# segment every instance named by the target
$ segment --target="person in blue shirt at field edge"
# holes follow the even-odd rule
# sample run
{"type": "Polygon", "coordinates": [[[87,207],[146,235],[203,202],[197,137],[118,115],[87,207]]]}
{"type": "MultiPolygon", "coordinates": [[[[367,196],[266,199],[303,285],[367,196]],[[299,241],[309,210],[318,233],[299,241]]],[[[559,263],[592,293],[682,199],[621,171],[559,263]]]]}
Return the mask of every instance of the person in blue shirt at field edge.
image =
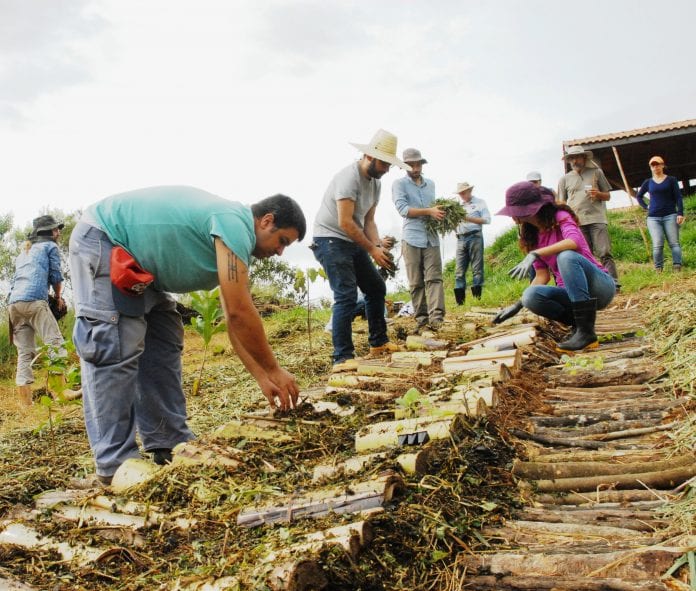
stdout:
{"type": "Polygon", "coordinates": [[[9,293],[9,310],[10,333],[12,340],[18,351],[16,378],[21,405],[29,406],[33,403],[32,399],[31,384],[35,381],[31,365],[36,353],[36,334],[45,343],[57,349],[56,354],[65,355],[64,341],[57,322],[49,306],[49,288],[52,288],[59,309],[65,309],[66,304],[62,298],[63,279],[59,249],[56,243],[64,224],[55,220],[52,215],[44,215],[33,219],[33,228],[26,245],[19,254],[16,260],[16,267],[9,293]]]}
{"type": "Polygon", "coordinates": [[[440,244],[437,234],[427,230],[425,219],[429,217],[439,221],[445,217],[445,211],[441,208],[431,206],[435,199],[435,182],[422,176],[422,167],[428,162],[417,149],[409,148],[403,151],[402,160],[412,168],[405,175],[392,184],[392,199],[398,212],[403,218],[402,253],[405,263],[412,303],[418,331],[428,327],[435,330],[439,329],[443,323],[445,312],[445,305],[440,244]]]}
{"type": "Polygon", "coordinates": [[[167,186],[142,189],[111,196],[88,207],[71,235],[69,256],[75,303],[74,345],[81,358],[86,429],[96,464],[96,477],[73,484],[78,487],[109,485],[116,470],[127,459],[140,457],[136,439],[136,429],[145,449],[159,465],[171,461],[171,448],[194,437],[186,423],[186,404],[182,386],[183,323],[170,292],[183,293],[220,287],[220,297],[231,344],[248,371],[253,375],[272,408],[292,409],[300,392],[293,375],[280,366],[266,339],[263,324],[251,298],[248,282],[251,257],[264,258],[282,254],[286,247],[306,234],[306,220],[298,204],[286,195],[274,195],[248,207],[193,187],[167,186]]]}

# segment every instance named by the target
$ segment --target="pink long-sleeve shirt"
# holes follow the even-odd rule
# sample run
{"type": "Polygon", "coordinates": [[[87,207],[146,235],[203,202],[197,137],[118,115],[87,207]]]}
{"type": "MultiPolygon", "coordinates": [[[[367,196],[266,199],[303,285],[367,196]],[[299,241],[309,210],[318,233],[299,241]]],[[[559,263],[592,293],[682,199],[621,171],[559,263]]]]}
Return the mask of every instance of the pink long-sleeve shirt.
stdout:
{"type": "MultiPolygon", "coordinates": [[[[557,226],[547,231],[540,231],[538,235],[538,241],[534,248],[535,250],[552,245],[565,239],[569,239],[573,241],[577,244],[577,252],[590,261],[604,272],[608,272],[594,257],[582,232],[570,214],[566,211],[558,210],[556,213],[557,226]]],[[[547,256],[541,256],[533,263],[534,269],[539,269],[548,268],[553,276],[558,287],[565,287],[557,265],[557,254],[547,256]]]]}

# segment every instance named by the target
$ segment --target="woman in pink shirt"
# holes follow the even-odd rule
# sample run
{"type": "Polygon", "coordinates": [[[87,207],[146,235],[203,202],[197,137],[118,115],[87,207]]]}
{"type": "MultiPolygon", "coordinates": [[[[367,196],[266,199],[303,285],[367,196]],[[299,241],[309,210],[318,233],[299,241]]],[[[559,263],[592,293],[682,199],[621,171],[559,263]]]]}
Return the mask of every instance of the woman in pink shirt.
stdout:
{"type": "Polygon", "coordinates": [[[530,285],[523,293],[520,301],[500,312],[493,321],[498,323],[512,316],[524,307],[537,314],[575,327],[573,334],[566,340],[556,345],[559,351],[574,351],[597,348],[599,344],[594,329],[597,310],[605,308],[612,300],[616,291],[615,281],[603,266],[594,258],[578,224],[578,220],[572,209],[564,204],[556,202],[551,192],[530,182],[519,182],[506,190],[506,205],[497,215],[509,215],[520,227],[520,246],[526,257],[508,273],[514,278],[525,279],[534,271],[534,277],[530,285]],[[555,286],[548,285],[553,276],[555,286]]]}

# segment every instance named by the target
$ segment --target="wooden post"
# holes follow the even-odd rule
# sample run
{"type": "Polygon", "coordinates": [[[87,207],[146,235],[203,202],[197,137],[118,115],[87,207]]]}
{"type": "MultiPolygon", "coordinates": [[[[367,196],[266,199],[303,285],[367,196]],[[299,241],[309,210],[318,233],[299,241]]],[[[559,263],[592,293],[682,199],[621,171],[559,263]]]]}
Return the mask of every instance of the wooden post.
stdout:
{"type": "MultiPolygon", "coordinates": [[[[614,155],[624,184],[624,188],[629,198],[631,206],[635,205],[633,198],[633,192],[629,185],[623,169],[616,146],[612,146],[612,150],[614,155]]],[[[649,245],[642,225],[636,215],[636,222],[645,246],[649,260],[651,257],[651,249],[649,245]]]]}

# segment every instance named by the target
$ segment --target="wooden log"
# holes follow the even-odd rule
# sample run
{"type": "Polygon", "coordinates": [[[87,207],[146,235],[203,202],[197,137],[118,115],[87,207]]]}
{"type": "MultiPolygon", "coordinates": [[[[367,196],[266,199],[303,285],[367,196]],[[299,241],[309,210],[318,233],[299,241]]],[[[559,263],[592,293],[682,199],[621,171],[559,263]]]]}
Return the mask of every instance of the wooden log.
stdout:
{"type": "Polygon", "coordinates": [[[476,350],[489,351],[500,351],[522,347],[533,343],[537,333],[536,325],[522,325],[506,332],[502,334],[496,334],[471,341],[459,346],[458,348],[465,349],[472,351],[476,350]]]}
{"type": "MultiPolygon", "coordinates": [[[[580,426],[569,429],[553,429],[540,427],[533,430],[536,433],[554,437],[564,437],[569,436],[585,438],[595,438],[590,436],[613,434],[619,434],[632,431],[635,429],[652,429],[657,426],[654,420],[641,419],[628,421],[612,420],[602,421],[589,426],[580,426]]],[[[612,439],[621,437],[610,437],[612,439]]]]}
{"type": "Polygon", "coordinates": [[[570,478],[593,476],[626,474],[662,471],[692,464],[696,461],[691,453],[680,457],[676,457],[668,460],[636,463],[613,463],[593,461],[585,462],[563,462],[559,463],[514,461],[512,473],[519,478],[523,478],[532,480],[570,478]]]}
{"type": "Polygon", "coordinates": [[[463,428],[462,417],[457,415],[443,419],[436,417],[425,417],[382,422],[369,425],[362,428],[355,435],[355,447],[357,453],[387,447],[397,447],[401,445],[412,445],[425,444],[429,440],[448,438],[454,434],[460,432],[463,428]],[[428,437],[415,437],[413,442],[409,441],[403,442],[399,440],[408,435],[424,434],[428,437]]]}
{"type": "Polygon", "coordinates": [[[626,429],[602,433],[583,435],[582,438],[586,440],[607,441],[611,441],[619,439],[630,438],[662,431],[670,430],[678,426],[679,422],[672,422],[667,424],[638,428],[626,429]]]}
{"type": "Polygon", "coordinates": [[[583,492],[592,491],[602,487],[611,487],[617,489],[630,489],[641,485],[652,488],[661,489],[670,489],[696,475],[696,463],[691,465],[667,470],[603,476],[572,478],[561,478],[553,480],[538,480],[532,481],[537,491],[542,492],[583,492]]]}
{"type": "Polygon", "coordinates": [[[328,584],[328,580],[320,564],[316,560],[302,559],[304,560],[292,561],[275,566],[268,576],[267,583],[271,591],[318,591],[326,588],[328,584]]]}
{"type": "Polygon", "coordinates": [[[398,376],[409,377],[415,375],[418,371],[420,367],[419,363],[415,361],[408,361],[394,362],[374,359],[376,360],[362,360],[358,361],[356,375],[379,376],[383,375],[388,376],[398,376]]]}
{"type": "Polygon", "coordinates": [[[561,388],[548,388],[544,390],[544,394],[549,395],[556,393],[572,393],[584,395],[587,394],[616,394],[620,395],[630,393],[634,394],[647,392],[652,393],[656,391],[654,387],[646,384],[621,384],[617,385],[611,385],[587,388],[568,386],[561,388]]]}
{"type": "Polygon", "coordinates": [[[572,414],[560,416],[533,416],[529,417],[529,421],[535,425],[543,428],[547,427],[552,428],[578,426],[591,425],[608,422],[617,421],[640,420],[658,422],[663,419],[668,417],[670,413],[667,411],[633,411],[625,410],[620,412],[601,414],[572,414]]]}
{"type": "Polygon", "coordinates": [[[569,575],[543,576],[479,575],[479,576],[466,576],[466,589],[473,591],[486,591],[490,590],[499,591],[670,591],[664,583],[658,581],[628,582],[620,578],[602,578],[598,577],[586,578],[569,575]]]}
{"type": "Polygon", "coordinates": [[[663,401],[654,400],[639,401],[627,401],[623,402],[615,401],[609,401],[605,403],[598,402],[594,405],[590,404],[563,404],[553,405],[551,413],[556,416],[568,416],[584,414],[595,414],[600,413],[607,414],[634,412],[644,412],[667,411],[681,406],[682,402],[663,401]]]}
{"type": "Polygon", "coordinates": [[[434,361],[444,359],[447,355],[447,351],[408,351],[404,352],[396,352],[391,354],[391,360],[394,362],[416,362],[422,367],[430,367],[434,361]],[[436,356],[435,353],[441,353],[436,356]]]}
{"type": "Polygon", "coordinates": [[[567,523],[600,525],[600,524],[646,532],[669,526],[671,522],[667,519],[659,519],[655,511],[630,507],[607,509],[580,509],[570,510],[566,508],[562,510],[558,509],[536,508],[530,507],[516,513],[515,518],[527,521],[542,521],[552,523],[567,523]]]}
{"type": "Polygon", "coordinates": [[[502,527],[482,527],[481,534],[488,540],[502,540],[509,544],[547,544],[549,540],[558,538],[558,544],[564,544],[568,542],[565,538],[571,538],[575,544],[587,542],[603,541],[616,543],[623,542],[641,543],[649,538],[644,532],[630,529],[604,525],[598,525],[583,523],[576,523],[532,521],[509,521],[502,527]]]}
{"type": "Polygon", "coordinates": [[[349,488],[343,487],[315,491],[303,497],[291,498],[284,504],[280,505],[273,504],[249,507],[241,510],[237,518],[237,524],[246,527],[255,527],[267,523],[288,522],[302,518],[318,518],[332,512],[338,514],[353,513],[380,506],[385,502],[389,502],[396,492],[405,486],[400,476],[390,471],[385,474],[363,482],[351,484],[349,488]]]}
{"type": "Polygon", "coordinates": [[[565,450],[561,452],[536,447],[534,448],[527,448],[528,452],[528,456],[537,462],[549,463],[572,462],[585,462],[630,463],[638,463],[660,461],[665,459],[669,456],[665,450],[644,450],[646,451],[607,449],[609,450],[565,450]]]}
{"type": "Polygon", "coordinates": [[[633,490],[600,490],[584,493],[548,494],[538,494],[534,496],[534,500],[545,505],[594,505],[608,503],[625,503],[648,502],[659,500],[660,502],[669,497],[670,490],[657,490],[635,489],[633,490]]]}
{"type": "Polygon", "coordinates": [[[357,375],[342,373],[344,374],[333,374],[328,377],[327,384],[330,386],[360,388],[372,388],[376,386],[394,388],[400,389],[404,388],[407,384],[403,379],[397,378],[381,377],[357,375]]]}
{"type": "Polygon", "coordinates": [[[564,386],[574,386],[593,387],[614,384],[641,384],[656,378],[663,373],[664,369],[658,366],[652,361],[635,362],[635,361],[623,359],[606,363],[601,371],[581,369],[574,373],[562,370],[548,369],[549,380],[555,387],[564,386]]]}
{"type": "Polygon", "coordinates": [[[410,351],[439,351],[446,350],[449,344],[446,340],[431,338],[421,335],[408,335],[406,339],[406,348],[410,351]]]}
{"type": "Polygon", "coordinates": [[[605,442],[586,441],[578,439],[568,438],[549,437],[532,433],[517,429],[511,429],[509,433],[521,439],[526,439],[553,446],[579,447],[587,449],[600,449],[609,445],[605,442]]]}
{"type": "Polygon", "coordinates": [[[512,356],[506,351],[497,353],[498,357],[491,357],[491,354],[483,355],[450,357],[442,361],[442,369],[445,374],[459,373],[480,374],[495,376],[502,376],[504,372],[503,368],[519,368],[521,361],[521,355],[518,350],[514,350],[512,356]]]}
{"type": "Polygon", "coordinates": [[[408,418],[414,415],[418,417],[445,417],[459,414],[473,417],[486,415],[489,408],[494,405],[495,396],[492,388],[487,388],[480,391],[473,391],[468,389],[458,390],[453,390],[448,400],[440,401],[431,396],[423,396],[415,409],[397,407],[394,412],[394,419],[408,418]]]}
{"type": "Polygon", "coordinates": [[[594,554],[545,552],[541,553],[502,552],[492,554],[472,555],[460,554],[457,563],[473,572],[484,570],[489,573],[502,575],[563,577],[570,574],[587,577],[594,576],[613,577],[634,583],[641,581],[656,581],[679,555],[680,547],[670,548],[657,547],[612,551],[594,554]]]}
{"type": "MultiPolygon", "coordinates": [[[[376,463],[383,462],[390,456],[390,452],[382,452],[351,457],[342,462],[331,464],[321,464],[314,467],[313,476],[313,481],[317,481],[324,478],[332,478],[338,475],[343,474],[348,475],[357,473],[370,463],[376,463]]],[[[432,451],[428,446],[413,453],[408,453],[400,454],[394,458],[394,462],[400,466],[407,474],[421,474],[426,473],[432,459],[432,451]]]]}

